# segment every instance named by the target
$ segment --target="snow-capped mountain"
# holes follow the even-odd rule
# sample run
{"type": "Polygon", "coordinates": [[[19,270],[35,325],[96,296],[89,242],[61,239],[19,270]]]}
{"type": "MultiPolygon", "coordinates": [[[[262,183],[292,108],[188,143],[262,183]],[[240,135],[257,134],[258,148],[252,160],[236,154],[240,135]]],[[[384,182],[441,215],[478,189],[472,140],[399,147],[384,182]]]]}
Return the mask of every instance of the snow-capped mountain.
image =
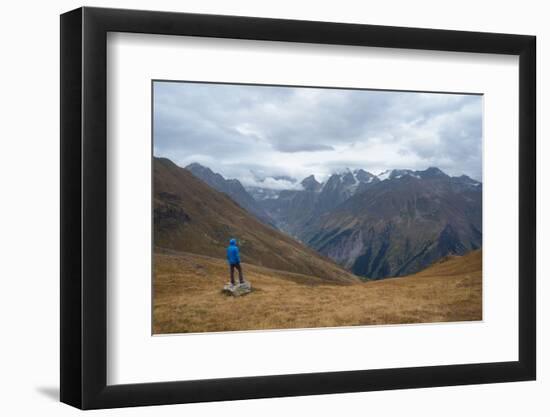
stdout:
{"type": "Polygon", "coordinates": [[[368,185],[379,181],[379,179],[373,174],[362,169],[353,170],[347,169],[342,172],[332,174],[320,189],[319,203],[326,208],[336,206],[359,191],[364,189],[368,185]]]}
{"type": "Polygon", "coordinates": [[[466,175],[462,175],[458,177],[451,177],[437,167],[430,167],[425,170],[418,170],[414,171],[409,169],[393,169],[384,171],[377,175],[377,178],[382,181],[397,179],[407,176],[418,179],[434,179],[438,178],[440,179],[449,178],[456,182],[461,183],[465,185],[478,186],[482,183],[471,178],[466,175]]]}
{"type": "Polygon", "coordinates": [[[396,179],[398,179],[406,175],[408,175],[416,178],[420,178],[420,176],[413,171],[412,170],[404,169],[390,169],[392,170],[387,170],[377,175],[377,178],[381,181],[396,179]]]}

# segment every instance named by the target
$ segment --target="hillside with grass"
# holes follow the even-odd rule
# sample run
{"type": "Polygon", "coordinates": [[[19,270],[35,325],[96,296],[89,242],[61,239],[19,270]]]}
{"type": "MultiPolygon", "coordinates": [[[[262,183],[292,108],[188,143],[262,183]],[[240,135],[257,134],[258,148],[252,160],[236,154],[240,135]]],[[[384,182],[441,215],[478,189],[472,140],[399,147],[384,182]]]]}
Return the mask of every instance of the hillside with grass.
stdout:
{"type": "Polygon", "coordinates": [[[317,275],[296,273],[244,263],[243,268],[246,279],[252,282],[253,292],[240,298],[223,295],[221,289],[228,279],[228,267],[223,259],[163,249],[158,249],[154,256],[153,334],[304,328],[389,324],[473,321],[482,319],[482,253],[480,249],[463,256],[451,256],[414,275],[377,281],[339,280],[333,282],[317,275]]]}

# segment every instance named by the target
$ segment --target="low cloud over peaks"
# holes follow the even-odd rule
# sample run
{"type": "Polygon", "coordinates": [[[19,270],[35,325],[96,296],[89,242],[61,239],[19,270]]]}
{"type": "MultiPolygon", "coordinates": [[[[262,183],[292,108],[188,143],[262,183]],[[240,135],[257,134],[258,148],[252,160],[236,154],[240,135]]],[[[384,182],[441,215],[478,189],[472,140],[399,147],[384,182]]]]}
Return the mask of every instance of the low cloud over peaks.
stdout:
{"type": "Polygon", "coordinates": [[[482,133],[482,96],[468,95],[281,87],[178,82],[154,82],[154,154],[172,159],[182,167],[194,162],[202,163],[228,178],[237,178],[244,183],[258,183],[258,178],[252,173],[263,172],[265,178],[286,175],[293,178],[303,178],[311,174],[321,179],[335,171],[347,168],[362,168],[374,173],[397,167],[421,170],[435,165],[451,175],[465,174],[481,181],[482,133]]]}

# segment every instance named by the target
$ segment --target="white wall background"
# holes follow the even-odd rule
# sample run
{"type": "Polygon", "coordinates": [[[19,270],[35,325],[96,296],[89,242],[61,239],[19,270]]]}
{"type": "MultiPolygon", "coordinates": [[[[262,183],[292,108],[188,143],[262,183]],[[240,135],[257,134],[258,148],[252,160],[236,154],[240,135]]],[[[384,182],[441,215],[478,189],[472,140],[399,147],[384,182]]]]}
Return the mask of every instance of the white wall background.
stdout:
{"type": "MultiPolygon", "coordinates": [[[[2,342],[0,346],[0,409],[4,415],[74,415],[78,411],[57,402],[58,393],[59,229],[59,14],[82,5],[78,1],[60,0],[55,2],[10,2],[3,5],[1,22],[0,101],[2,151],[0,155],[0,188],[3,196],[0,206],[0,327],[2,342]]],[[[542,162],[550,157],[549,147],[542,143],[550,125],[543,119],[550,95],[550,84],[543,73],[549,74],[550,34],[544,2],[529,0],[519,2],[466,0],[450,2],[424,0],[408,1],[309,1],[283,0],[263,2],[251,0],[195,0],[179,1],[159,0],[89,1],[85,5],[318,20],[407,26],[533,34],[538,36],[539,238],[538,308],[539,352],[538,381],[534,382],[276,399],[99,411],[99,415],[187,415],[210,416],[295,415],[310,413],[319,416],[339,414],[353,415],[462,416],[468,415],[545,416],[550,412],[550,405],[545,395],[550,389],[550,366],[547,357],[550,340],[550,326],[545,322],[550,313],[549,303],[542,302],[550,297],[549,268],[542,257],[550,251],[550,223],[540,214],[550,210],[550,194],[542,188],[550,179],[550,167],[542,167],[542,162]]]]}

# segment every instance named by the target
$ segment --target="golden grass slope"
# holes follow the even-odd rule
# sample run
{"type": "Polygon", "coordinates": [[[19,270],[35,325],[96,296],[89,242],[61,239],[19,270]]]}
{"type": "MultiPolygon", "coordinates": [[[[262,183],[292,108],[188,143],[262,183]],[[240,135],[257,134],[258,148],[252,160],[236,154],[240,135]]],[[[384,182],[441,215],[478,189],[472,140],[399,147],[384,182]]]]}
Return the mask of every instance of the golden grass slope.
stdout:
{"type": "Polygon", "coordinates": [[[243,263],[244,276],[252,283],[254,291],[246,296],[236,298],[222,294],[221,289],[228,280],[228,268],[224,260],[186,253],[165,251],[155,253],[153,332],[157,334],[166,333],[210,332],[241,330],[308,328],[381,324],[420,323],[482,320],[482,253],[478,250],[461,257],[450,257],[417,274],[406,277],[367,282],[331,283],[314,276],[286,272],[243,263]]]}

